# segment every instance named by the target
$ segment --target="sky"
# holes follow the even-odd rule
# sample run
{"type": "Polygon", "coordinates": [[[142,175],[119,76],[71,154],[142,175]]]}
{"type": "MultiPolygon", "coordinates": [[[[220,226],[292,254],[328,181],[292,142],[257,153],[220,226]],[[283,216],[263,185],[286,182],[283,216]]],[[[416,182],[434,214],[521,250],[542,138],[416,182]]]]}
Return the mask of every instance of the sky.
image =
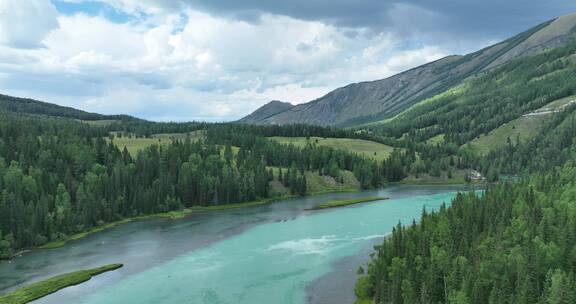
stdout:
{"type": "Polygon", "coordinates": [[[229,121],[241,118],[271,100],[282,100],[296,104],[310,101],[349,83],[386,78],[410,68],[453,54],[465,54],[502,40],[547,20],[576,11],[576,1],[560,0],[535,1],[531,0],[281,0],[0,0],[0,93],[35,99],[104,114],[126,114],[157,121],[229,121]]]}

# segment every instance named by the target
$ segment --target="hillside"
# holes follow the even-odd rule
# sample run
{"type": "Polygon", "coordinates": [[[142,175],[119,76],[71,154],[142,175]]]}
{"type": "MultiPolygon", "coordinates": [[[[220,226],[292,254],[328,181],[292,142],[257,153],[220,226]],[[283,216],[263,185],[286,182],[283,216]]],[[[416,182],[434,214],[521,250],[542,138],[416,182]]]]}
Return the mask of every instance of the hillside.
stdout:
{"type": "Polygon", "coordinates": [[[500,134],[485,143],[495,145],[509,136],[515,141],[515,132],[505,132],[507,123],[511,131],[517,124],[520,131],[530,129],[536,130],[534,125],[526,122],[536,122],[563,110],[570,104],[572,95],[576,94],[576,61],[574,55],[576,51],[576,41],[564,46],[535,55],[515,60],[509,64],[496,68],[477,77],[472,78],[460,85],[415,105],[394,118],[375,125],[365,126],[366,130],[378,135],[419,142],[426,141],[440,135],[447,141],[459,146],[477,140],[499,128],[504,128],[490,134],[500,134]]]}
{"type": "Polygon", "coordinates": [[[5,95],[0,94],[0,112],[17,113],[31,115],[41,115],[68,118],[89,121],[107,120],[108,121],[116,120],[135,119],[127,115],[106,115],[88,112],[69,107],[60,106],[58,105],[27,98],[22,98],[5,95]]]}
{"type": "Polygon", "coordinates": [[[261,124],[279,124],[304,123],[324,125],[349,126],[387,118],[395,115],[424,99],[429,98],[458,84],[463,80],[480,72],[486,71],[509,62],[514,59],[520,58],[539,53],[543,50],[563,45],[575,36],[576,22],[576,14],[572,14],[546,22],[502,42],[465,56],[449,56],[434,62],[421,66],[382,80],[358,83],[352,84],[335,90],[320,98],[310,102],[294,106],[289,109],[267,117],[256,115],[242,119],[246,122],[261,124]]]}
{"type": "Polygon", "coordinates": [[[530,140],[540,132],[545,122],[550,119],[552,115],[562,111],[576,101],[576,96],[570,96],[552,102],[541,108],[532,112],[525,114],[520,117],[502,125],[486,134],[475,139],[470,143],[473,148],[481,153],[485,154],[492,150],[503,147],[507,144],[509,140],[514,143],[519,140],[524,142],[530,140]]]}
{"type": "Polygon", "coordinates": [[[308,139],[304,137],[278,137],[271,137],[271,138],[283,144],[292,144],[300,147],[304,147],[309,143],[315,145],[324,146],[336,149],[343,150],[379,160],[387,159],[394,148],[383,144],[371,141],[359,139],[341,138],[333,138],[311,137],[308,139]]]}
{"type": "Polygon", "coordinates": [[[576,303],[575,272],[573,261],[576,245],[574,237],[575,192],[576,104],[574,95],[576,91],[576,41],[536,55],[515,60],[467,81],[461,85],[420,103],[395,118],[383,123],[373,131],[394,136],[399,141],[426,143],[424,147],[451,150],[464,159],[477,159],[470,162],[491,181],[504,180],[508,182],[489,184],[481,195],[471,193],[458,195],[450,204],[430,213],[425,210],[418,222],[399,223],[382,245],[376,246],[369,265],[358,270],[361,275],[356,287],[357,303],[576,303]]]}
{"type": "MultiPolygon", "coordinates": [[[[418,224],[406,226],[398,225],[382,245],[376,246],[370,263],[358,271],[363,275],[357,282],[356,293],[359,299],[356,303],[574,303],[576,298],[574,277],[576,269],[573,264],[575,240],[570,236],[574,235],[575,186],[576,170],[574,163],[576,124],[576,105],[566,102],[567,98],[549,103],[547,107],[557,108],[564,104],[570,104],[559,112],[521,117],[526,118],[549,116],[541,125],[537,134],[527,141],[502,147],[488,154],[479,164],[503,172],[528,172],[516,181],[490,185],[480,196],[473,193],[458,195],[449,208],[444,206],[436,212],[423,212],[418,224]]],[[[543,113],[542,108],[529,113],[543,113]]]]}

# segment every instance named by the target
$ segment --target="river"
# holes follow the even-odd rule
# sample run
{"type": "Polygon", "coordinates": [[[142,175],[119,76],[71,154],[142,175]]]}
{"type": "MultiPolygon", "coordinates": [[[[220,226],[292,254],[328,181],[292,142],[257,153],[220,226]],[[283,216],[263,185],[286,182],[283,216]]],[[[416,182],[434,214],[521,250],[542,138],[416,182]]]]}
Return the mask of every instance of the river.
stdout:
{"type": "Polygon", "coordinates": [[[408,224],[419,217],[423,208],[436,209],[444,202],[448,204],[457,191],[466,189],[460,186],[412,186],[398,185],[375,191],[330,194],[285,200],[261,206],[193,215],[179,220],[157,219],[128,223],[71,243],[62,248],[50,250],[36,250],[12,261],[0,263],[0,293],[62,273],[114,263],[124,263],[124,268],[100,275],[85,283],[64,289],[33,303],[135,304],[188,303],[216,304],[223,303],[277,303],[281,304],[320,303],[342,304],[354,302],[353,290],[357,267],[366,262],[373,246],[381,241],[399,221],[408,224]],[[314,211],[303,210],[333,199],[344,199],[370,196],[383,196],[391,199],[346,207],[314,211]]]}

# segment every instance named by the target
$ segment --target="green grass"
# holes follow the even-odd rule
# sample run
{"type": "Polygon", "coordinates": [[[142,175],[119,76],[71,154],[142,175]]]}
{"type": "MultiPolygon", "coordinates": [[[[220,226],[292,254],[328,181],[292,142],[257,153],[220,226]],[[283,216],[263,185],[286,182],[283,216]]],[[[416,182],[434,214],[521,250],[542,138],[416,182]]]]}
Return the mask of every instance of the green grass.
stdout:
{"type": "Polygon", "coordinates": [[[309,141],[304,137],[272,137],[270,138],[284,144],[292,144],[296,146],[303,147],[308,143],[316,144],[322,146],[343,150],[354,153],[356,153],[379,160],[386,159],[394,149],[393,147],[379,143],[371,141],[359,139],[339,138],[333,138],[311,137],[309,141]]]}
{"type": "Polygon", "coordinates": [[[184,139],[189,138],[192,140],[197,140],[203,138],[204,138],[205,134],[204,135],[205,132],[201,130],[197,131],[195,131],[187,133],[164,133],[154,134],[151,136],[152,138],[169,139],[175,138],[176,139],[184,139]]]}
{"type": "Polygon", "coordinates": [[[518,136],[521,141],[527,141],[536,135],[542,128],[544,120],[548,118],[548,115],[540,115],[536,116],[521,117],[511,121],[493,130],[486,135],[483,135],[475,139],[470,143],[473,148],[481,154],[485,154],[492,150],[505,146],[509,137],[514,143],[518,136]]]}
{"type": "Polygon", "coordinates": [[[119,122],[119,120],[77,120],[80,122],[85,123],[91,126],[100,127],[105,127],[113,124],[114,123],[119,122]]]}
{"type": "Polygon", "coordinates": [[[134,156],[140,151],[154,144],[159,144],[159,145],[171,143],[170,139],[166,138],[140,138],[123,136],[119,138],[117,137],[113,139],[113,143],[122,151],[125,147],[131,155],[134,156]]]}
{"type": "Polygon", "coordinates": [[[0,297],[0,304],[23,304],[33,301],[67,287],[79,284],[89,280],[94,276],[110,271],[115,270],[122,267],[122,264],[112,264],[96,268],[72,272],[60,275],[38,282],[29,285],[16,290],[10,293],[0,297]]]}
{"type": "MultiPolygon", "coordinates": [[[[339,192],[354,192],[360,190],[360,184],[352,172],[345,170],[341,170],[340,172],[343,182],[332,177],[328,176],[322,176],[316,171],[309,171],[305,172],[307,183],[307,191],[309,195],[339,192]]],[[[271,184],[272,191],[281,196],[289,193],[289,189],[285,187],[280,183],[278,181],[280,167],[276,167],[268,166],[267,169],[272,169],[274,176],[274,180],[271,184]]],[[[283,172],[285,173],[289,170],[286,168],[282,168],[283,172]]]]}
{"type": "Polygon", "coordinates": [[[411,106],[393,117],[360,125],[357,127],[368,126],[376,126],[376,125],[389,123],[397,119],[402,118],[407,114],[420,111],[421,108],[429,104],[441,101],[443,98],[455,95],[459,95],[465,93],[468,89],[468,84],[465,83],[454,87],[447,90],[443,92],[421,101],[411,106]]]}
{"type": "MultiPolygon", "coordinates": [[[[519,137],[521,141],[527,141],[534,137],[541,129],[545,120],[551,116],[548,114],[542,114],[544,115],[523,116],[504,124],[498,128],[493,130],[486,135],[483,135],[470,142],[471,146],[477,151],[482,154],[485,154],[492,150],[505,146],[509,137],[514,143],[517,137],[519,137]]],[[[531,113],[555,111],[561,110],[566,106],[572,103],[576,100],[576,95],[574,95],[553,101],[531,113]]]]}
{"type": "Polygon", "coordinates": [[[573,104],[576,99],[576,95],[575,95],[563,98],[553,101],[539,109],[534,112],[550,111],[561,110],[568,105],[573,104]]]}
{"type": "Polygon", "coordinates": [[[389,198],[381,197],[366,197],[364,198],[359,198],[340,200],[335,200],[324,203],[321,204],[315,207],[307,209],[305,210],[319,210],[333,208],[341,207],[359,204],[361,203],[385,200],[389,198]]]}
{"type": "Polygon", "coordinates": [[[360,184],[352,172],[348,171],[339,171],[345,181],[341,183],[332,177],[328,176],[322,176],[317,173],[319,172],[306,172],[307,188],[308,193],[313,194],[317,194],[333,192],[341,192],[358,191],[360,188],[360,184]]]}
{"type": "Polygon", "coordinates": [[[162,145],[171,143],[172,139],[184,139],[189,138],[192,140],[198,140],[204,136],[201,131],[186,133],[175,133],[155,134],[148,138],[138,138],[134,136],[129,136],[125,135],[121,137],[114,137],[113,142],[121,151],[125,146],[129,153],[134,156],[140,151],[154,144],[162,145]]]}
{"type": "Polygon", "coordinates": [[[433,145],[440,144],[444,142],[444,134],[440,134],[426,140],[426,143],[433,145]]]}

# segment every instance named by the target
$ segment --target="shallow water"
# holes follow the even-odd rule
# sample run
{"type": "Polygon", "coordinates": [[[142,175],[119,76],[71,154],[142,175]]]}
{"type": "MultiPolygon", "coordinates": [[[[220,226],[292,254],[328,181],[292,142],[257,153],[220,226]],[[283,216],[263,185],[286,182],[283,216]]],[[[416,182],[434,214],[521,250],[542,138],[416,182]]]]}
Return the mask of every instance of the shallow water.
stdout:
{"type": "Polygon", "coordinates": [[[367,254],[372,246],[383,238],[397,222],[411,223],[414,218],[418,218],[424,206],[429,210],[436,208],[444,202],[448,203],[461,187],[417,186],[393,186],[382,190],[357,193],[342,193],[287,200],[263,206],[198,215],[179,220],[149,220],[123,225],[72,243],[60,249],[32,252],[9,263],[0,263],[0,291],[10,290],[20,285],[70,271],[95,267],[111,263],[125,263],[124,268],[98,276],[83,284],[67,288],[34,303],[139,303],[252,303],[351,303],[353,299],[353,287],[356,267],[368,258],[367,254]],[[319,211],[302,211],[327,200],[371,196],[375,195],[391,197],[387,200],[319,211]]]}

